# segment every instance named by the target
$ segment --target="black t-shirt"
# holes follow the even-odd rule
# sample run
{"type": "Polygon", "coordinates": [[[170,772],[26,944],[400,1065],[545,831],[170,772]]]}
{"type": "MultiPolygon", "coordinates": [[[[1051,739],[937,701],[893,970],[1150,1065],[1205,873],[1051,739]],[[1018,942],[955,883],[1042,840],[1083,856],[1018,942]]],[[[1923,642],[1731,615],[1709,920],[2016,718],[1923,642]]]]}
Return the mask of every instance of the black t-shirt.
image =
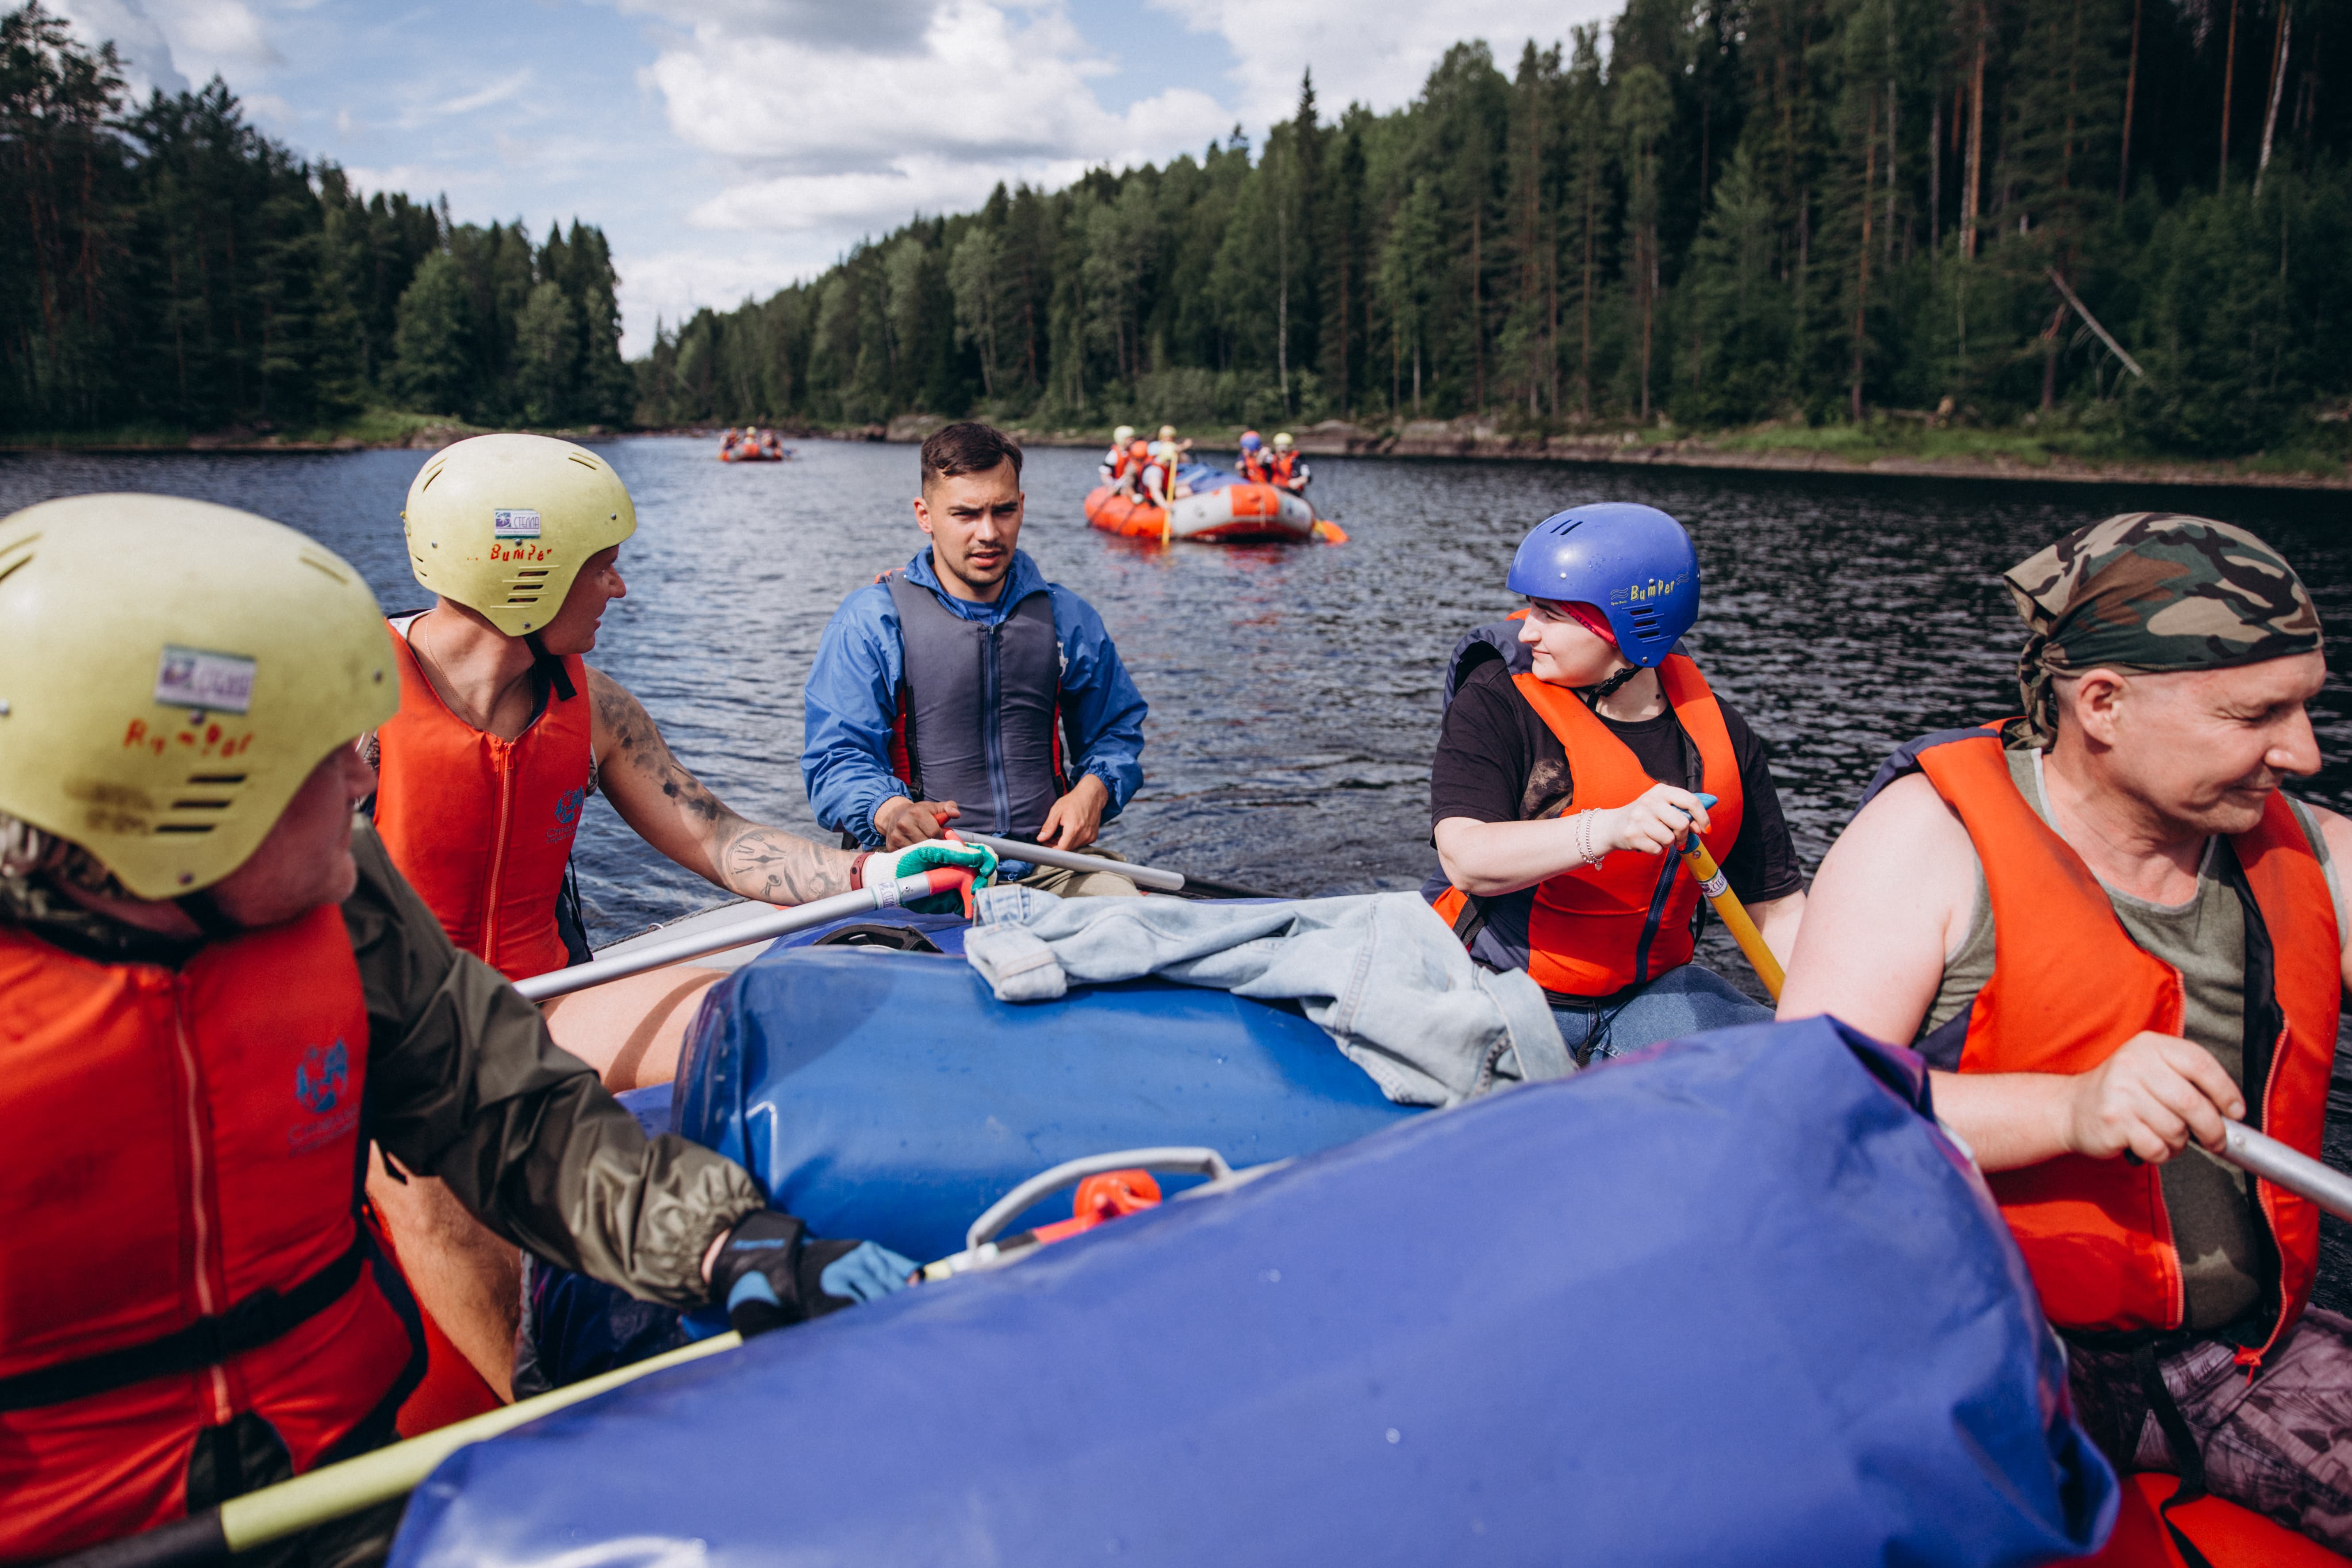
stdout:
{"type": "MultiPolygon", "coordinates": [[[[1431,825],[1454,816],[1482,822],[1509,822],[1557,817],[1570,808],[1573,785],[1564,746],[1516,687],[1503,662],[1490,659],[1475,667],[1446,710],[1431,773],[1431,825]]],[[[1802,889],[1803,872],[1782,815],[1763,744],[1729,701],[1717,696],[1739,769],[1744,815],[1731,851],[1719,858],[1723,872],[1743,902],[1766,902],[1802,889]]],[[[1696,791],[1702,773],[1697,751],[1671,709],[1652,720],[1626,723],[1597,715],[1654,780],[1696,791]]]]}

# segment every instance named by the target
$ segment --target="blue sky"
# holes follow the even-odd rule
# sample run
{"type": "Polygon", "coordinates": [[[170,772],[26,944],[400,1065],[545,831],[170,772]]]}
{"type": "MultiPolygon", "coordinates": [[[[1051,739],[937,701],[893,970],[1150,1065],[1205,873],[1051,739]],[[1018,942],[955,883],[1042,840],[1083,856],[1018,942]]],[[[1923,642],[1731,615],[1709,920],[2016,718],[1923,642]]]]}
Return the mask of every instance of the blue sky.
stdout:
{"type": "Polygon", "coordinates": [[[604,226],[615,249],[630,353],[642,353],[656,320],[769,293],[920,212],[969,210],[1002,178],[1061,185],[1094,163],[1166,159],[1243,123],[1254,140],[1291,108],[1301,70],[1311,64],[1327,114],[1355,98],[1384,110],[1410,99],[1441,50],[1458,37],[1486,37],[1507,69],[1526,37],[1558,42],[1571,24],[1613,13],[1612,0],[1458,0],[1442,7],[1400,0],[484,0],[362,5],[341,0],[49,0],[88,39],[114,38],[138,82],[175,89],[223,75],[262,128],[306,154],[341,163],[362,188],[447,197],[460,220],[524,219],[536,231],[576,216],[604,226]]]}

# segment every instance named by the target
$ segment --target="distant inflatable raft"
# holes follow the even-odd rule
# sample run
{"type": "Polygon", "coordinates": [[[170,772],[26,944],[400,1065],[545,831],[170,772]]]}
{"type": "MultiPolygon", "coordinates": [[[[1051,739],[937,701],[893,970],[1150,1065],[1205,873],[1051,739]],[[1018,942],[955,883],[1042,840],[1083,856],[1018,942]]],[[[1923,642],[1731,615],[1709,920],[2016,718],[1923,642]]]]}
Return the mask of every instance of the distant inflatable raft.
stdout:
{"type": "Polygon", "coordinates": [[[1235,475],[1202,465],[1187,465],[1179,470],[1179,482],[1192,490],[1167,509],[1104,486],[1095,489],[1085,500],[1085,514],[1091,526],[1120,537],[1181,540],[1208,542],[1307,542],[1319,537],[1314,509],[1305,499],[1268,484],[1244,482],[1235,475]]]}

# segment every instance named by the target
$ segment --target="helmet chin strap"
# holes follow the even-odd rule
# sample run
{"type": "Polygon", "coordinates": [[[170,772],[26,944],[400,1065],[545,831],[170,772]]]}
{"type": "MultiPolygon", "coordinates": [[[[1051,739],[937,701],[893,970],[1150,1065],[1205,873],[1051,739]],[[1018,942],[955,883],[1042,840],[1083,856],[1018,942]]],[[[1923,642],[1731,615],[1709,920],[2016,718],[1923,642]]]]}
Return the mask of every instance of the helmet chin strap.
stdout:
{"type": "Polygon", "coordinates": [[[205,938],[212,941],[226,941],[244,934],[245,929],[230,919],[220,908],[212,889],[207,888],[180,897],[173,900],[174,905],[194,923],[205,938]]]}
{"type": "Polygon", "coordinates": [[[1576,689],[1591,706],[1595,707],[1621,689],[1642,671],[1643,667],[1629,664],[1596,686],[1576,689]]]}
{"type": "Polygon", "coordinates": [[[526,645],[534,656],[534,668],[546,675],[559,700],[570,700],[577,694],[562,659],[548,651],[540,634],[532,631],[525,635],[526,645]]]}

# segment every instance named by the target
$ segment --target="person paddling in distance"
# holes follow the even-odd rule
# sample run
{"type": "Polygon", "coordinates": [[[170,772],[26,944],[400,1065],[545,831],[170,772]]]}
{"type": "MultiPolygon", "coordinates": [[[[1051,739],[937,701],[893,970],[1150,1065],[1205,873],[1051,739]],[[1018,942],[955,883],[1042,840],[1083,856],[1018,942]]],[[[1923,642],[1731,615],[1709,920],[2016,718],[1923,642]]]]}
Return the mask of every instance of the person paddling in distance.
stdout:
{"type": "MultiPolygon", "coordinates": [[[[372,812],[387,853],[458,946],[518,981],[590,957],[565,889],[573,843],[588,794],[598,793],[656,849],[728,892],[773,904],[796,904],[940,863],[967,864],[985,881],[994,857],[978,847],[938,845],[871,861],[741,817],[677,761],[645,707],[612,677],[584,663],[608,605],[626,595],[618,553],[637,525],[628,490],[604,459],[573,443],[513,433],[462,440],[430,458],[413,480],[403,518],[413,575],[438,598],[433,609],[392,622],[401,710],[362,742],[380,775],[372,812]]],[[[483,1380],[475,1390],[438,1340],[425,1394],[453,1410],[509,1392],[520,1300],[520,1254],[470,1217],[439,1183],[373,1161],[368,1188],[429,1318],[483,1380]]],[[[722,972],[684,963],[580,992],[544,1005],[556,1041],[597,1069],[614,1090],[668,1082],[702,994],[722,972]]]]}
{"type": "Polygon", "coordinates": [[[1701,597],[1697,564],[1687,533],[1665,512],[1633,503],[1600,503],[1565,510],[1537,525],[1517,549],[1506,585],[1529,599],[1524,618],[1474,629],[1455,650],[1431,782],[1433,836],[1441,868],[1423,890],[1482,963],[1525,970],[1546,990],[1565,1041],[1584,1063],[1702,1029],[1769,1019],[1770,1012],[1693,960],[1701,890],[1675,850],[1695,828],[1759,926],[1768,946],[1785,962],[1805,908],[1803,879],[1760,741],[1676,647],[1696,620],[1701,597]]]}
{"type": "Polygon", "coordinates": [[[2249,531],[2198,517],[2134,512],[2075,531],[2005,574],[2029,633],[2018,667],[2023,717],[1925,736],[1895,752],[1821,867],[1780,1006],[1784,1018],[1828,1013],[1927,1058],[1937,1114],[1968,1142],[2002,1206],[2054,1326],[2072,1342],[2071,1381],[2084,1424],[2120,1468],[2175,1471],[2194,1483],[2352,1553],[2352,1320],[2306,1306],[2318,1262],[2315,1206],[2214,1158],[2233,1119],[2319,1157],[2342,987],[2352,980],[2342,877],[2352,822],[2283,793],[2322,762],[2306,706],[2327,678],[2317,612],[2292,566],[2249,531]]]}
{"type": "Polygon", "coordinates": [[[1140,475],[1139,466],[1134,462],[1131,449],[1136,446],[1136,433],[1133,426],[1120,425],[1115,428],[1110,447],[1098,466],[1098,473],[1102,482],[1118,493],[1132,496],[1140,475]]]}
{"type": "MultiPolygon", "coordinates": [[[[868,1243],[812,1238],[736,1163],[672,1135],[648,1141],[587,1066],[556,1047],[541,1016],[484,963],[455,949],[353,808],[376,784],[352,740],[392,716],[400,690],[393,645],[365,580],[347,562],[278,523],[209,503],[147,496],[87,496],[47,502],[0,521],[0,986],[10,1017],[0,1032],[0,1138],[10,1150],[0,1278],[0,1561],[44,1561],[154,1526],[384,1443],[425,1357],[416,1311],[360,1221],[357,1172],[372,1138],[412,1171],[430,1173],[502,1237],[652,1301],[727,1305],[741,1328],[772,1327],[896,1289],[912,1265],[868,1243]]],[[[402,1508],[394,1502],[290,1543],[288,1562],[379,1562],[402,1508]]]]}
{"type": "Polygon", "coordinates": [[[1077,595],[1047,580],[1018,544],[1024,516],[1021,447],[990,426],[965,422],[936,431],[920,447],[920,492],[912,508],[928,542],[905,566],[849,595],[825,628],[806,685],[803,773],[819,823],[869,848],[908,852],[957,826],[1105,858],[1100,874],[1008,862],[998,876],[1061,895],[1135,895],[1136,885],[1116,873],[1118,857],[1094,847],[1103,823],[1116,816],[1141,784],[1142,724],[1148,711],[1097,611],[1077,595]]]}

